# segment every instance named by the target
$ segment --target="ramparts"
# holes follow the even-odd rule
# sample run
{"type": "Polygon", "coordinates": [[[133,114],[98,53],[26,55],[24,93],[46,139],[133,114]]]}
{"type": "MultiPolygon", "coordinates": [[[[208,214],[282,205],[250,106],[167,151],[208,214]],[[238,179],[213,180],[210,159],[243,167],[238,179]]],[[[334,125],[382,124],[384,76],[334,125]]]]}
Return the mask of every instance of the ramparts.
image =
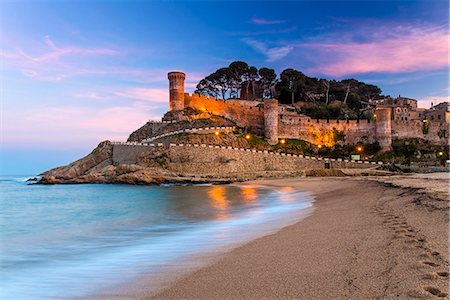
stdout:
{"type": "MultiPolygon", "coordinates": [[[[314,120],[306,116],[284,109],[280,109],[276,99],[268,99],[263,102],[234,99],[226,100],[195,94],[184,93],[184,86],[179,82],[184,80],[184,76],[175,76],[176,72],[169,75],[171,94],[171,108],[176,101],[179,111],[183,108],[189,107],[204,112],[221,116],[233,121],[237,126],[242,127],[264,137],[271,144],[277,144],[279,139],[301,139],[319,145],[332,146],[339,142],[347,144],[378,142],[384,151],[391,148],[392,139],[413,138],[421,138],[434,143],[449,144],[449,123],[410,121],[393,121],[390,107],[377,107],[374,119],[370,120],[314,120]],[[183,94],[184,107],[178,103],[183,94]]],[[[183,119],[182,115],[177,112],[176,118],[183,119]]],[[[171,110],[176,114],[175,108],[171,110]]]]}
{"type": "Polygon", "coordinates": [[[157,148],[167,151],[167,156],[170,157],[170,162],[165,166],[167,170],[187,176],[191,174],[202,174],[202,176],[216,176],[227,177],[233,174],[238,174],[257,172],[279,172],[284,171],[295,172],[309,170],[319,170],[327,168],[334,169],[359,169],[374,168],[383,163],[356,161],[338,159],[333,159],[290,154],[267,151],[260,151],[249,149],[212,145],[200,144],[166,144],[160,143],[147,145],[140,143],[125,143],[115,142],[113,145],[113,152],[112,159],[114,165],[125,164],[136,164],[147,152],[157,148]]]}

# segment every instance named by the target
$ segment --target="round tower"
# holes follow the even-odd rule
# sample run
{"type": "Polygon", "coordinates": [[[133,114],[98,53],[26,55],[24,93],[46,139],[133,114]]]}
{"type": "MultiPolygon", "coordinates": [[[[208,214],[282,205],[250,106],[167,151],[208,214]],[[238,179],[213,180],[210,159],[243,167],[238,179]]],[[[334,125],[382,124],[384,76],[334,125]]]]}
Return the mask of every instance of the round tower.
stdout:
{"type": "Polygon", "coordinates": [[[270,145],[274,145],[278,143],[278,100],[274,99],[264,99],[264,125],[265,139],[270,145]]]}
{"type": "Polygon", "coordinates": [[[168,75],[169,82],[170,98],[170,111],[180,111],[184,109],[184,86],[185,74],[181,72],[169,72],[168,75]]]}
{"type": "Polygon", "coordinates": [[[391,149],[392,139],[392,128],[391,111],[391,107],[377,107],[375,113],[375,121],[376,139],[379,143],[383,151],[387,151],[391,149]]]}

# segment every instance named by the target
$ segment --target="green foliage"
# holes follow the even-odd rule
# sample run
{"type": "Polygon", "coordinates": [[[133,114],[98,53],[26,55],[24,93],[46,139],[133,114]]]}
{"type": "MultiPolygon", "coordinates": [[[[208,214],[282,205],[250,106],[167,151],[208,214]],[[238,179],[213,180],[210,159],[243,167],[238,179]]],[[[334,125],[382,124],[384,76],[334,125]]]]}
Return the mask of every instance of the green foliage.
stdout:
{"type": "Polygon", "coordinates": [[[369,143],[347,144],[337,144],[332,147],[323,147],[317,151],[319,155],[326,157],[335,158],[341,158],[346,157],[350,158],[351,154],[356,154],[356,149],[359,145],[364,149],[362,153],[367,156],[371,156],[375,154],[382,149],[377,141],[376,143],[369,143]]]}
{"type": "Polygon", "coordinates": [[[293,139],[287,139],[284,144],[280,143],[277,144],[273,146],[273,150],[276,151],[284,152],[294,154],[299,154],[312,155],[314,152],[314,146],[306,141],[293,139]]]}
{"type": "Polygon", "coordinates": [[[227,97],[232,98],[240,97],[240,92],[241,88],[246,89],[247,95],[249,94],[250,81],[259,87],[260,93],[256,98],[274,97],[278,99],[281,104],[292,104],[297,101],[310,102],[318,106],[314,109],[310,108],[312,115],[322,118],[343,118],[344,115],[341,108],[322,108],[332,102],[341,102],[346,109],[350,111],[351,118],[362,118],[362,109],[369,100],[381,96],[381,89],[374,85],[364,83],[354,79],[346,79],[339,81],[313,77],[310,77],[299,71],[291,68],[286,69],[281,72],[279,81],[274,70],[264,67],[258,69],[242,61],[236,61],[231,63],[228,67],[220,68],[200,81],[197,86],[196,93],[226,99],[227,97]],[[271,91],[275,90],[275,94],[271,91]]]}
{"type": "Polygon", "coordinates": [[[343,141],[345,140],[345,136],[344,131],[340,131],[334,128],[333,129],[334,141],[336,142],[343,141]]]}
{"type": "Polygon", "coordinates": [[[306,103],[301,109],[302,113],[314,119],[346,119],[345,109],[345,105],[341,103],[336,103],[328,105],[324,103],[306,103]]]}
{"type": "MultiPolygon", "coordinates": [[[[258,136],[252,135],[251,134],[250,140],[249,138],[248,142],[250,146],[258,149],[261,146],[266,147],[270,146],[267,141],[263,138],[258,136]]],[[[245,135],[241,136],[244,137],[244,136],[245,135]]]]}
{"type": "Polygon", "coordinates": [[[429,126],[428,122],[423,122],[422,128],[422,132],[424,135],[429,133],[429,126]]]}
{"type": "Polygon", "coordinates": [[[438,136],[440,138],[444,138],[446,135],[446,130],[445,129],[441,129],[440,131],[439,129],[438,136]]]}

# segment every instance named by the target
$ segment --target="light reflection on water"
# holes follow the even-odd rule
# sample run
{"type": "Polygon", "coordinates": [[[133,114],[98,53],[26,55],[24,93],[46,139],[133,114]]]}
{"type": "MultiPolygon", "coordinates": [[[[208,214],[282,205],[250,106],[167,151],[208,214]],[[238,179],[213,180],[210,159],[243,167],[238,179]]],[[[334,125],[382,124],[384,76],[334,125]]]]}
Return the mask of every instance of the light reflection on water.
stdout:
{"type": "Polygon", "coordinates": [[[4,299],[47,299],[55,296],[72,297],[87,295],[127,280],[131,280],[142,272],[151,273],[188,255],[232,245],[266,234],[289,223],[289,216],[298,218],[298,212],[312,205],[310,197],[289,187],[276,189],[255,185],[171,186],[167,187],[112,185],[81,185],[29,186],[12,178],[3,178],[0,182],[1,193],[0,228],[1,277],[0,284],[0,296],[4,299]]]}

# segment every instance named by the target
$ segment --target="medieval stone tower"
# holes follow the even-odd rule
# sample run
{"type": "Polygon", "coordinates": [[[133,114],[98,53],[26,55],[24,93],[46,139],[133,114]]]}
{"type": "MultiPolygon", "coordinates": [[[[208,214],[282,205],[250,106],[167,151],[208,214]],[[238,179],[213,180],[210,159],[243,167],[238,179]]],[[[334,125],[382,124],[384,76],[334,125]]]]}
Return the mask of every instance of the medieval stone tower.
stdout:
{"type": "Polygon", "coordinates": [[[185,73],[181,72],[170,72],[168,74],[170,94],[170,111],[182,111],[184,108],[184,87],[185,73]]]}
{"type": "Polygon", "coordinates": [[[266,141],[271,145],[274,145],[278,143],[278,100],[274,99],[264,99],[264,132],[266,141]]]}
{"type": "Polygon", "coordinates": [[[392,127],[391,112],[391,108],[387,107],[377,107],[375,114],[376,118],[375,119],[375,129],[376,139],[379,143],[383,151],[391,150],[392,138],[392,127]]]}

